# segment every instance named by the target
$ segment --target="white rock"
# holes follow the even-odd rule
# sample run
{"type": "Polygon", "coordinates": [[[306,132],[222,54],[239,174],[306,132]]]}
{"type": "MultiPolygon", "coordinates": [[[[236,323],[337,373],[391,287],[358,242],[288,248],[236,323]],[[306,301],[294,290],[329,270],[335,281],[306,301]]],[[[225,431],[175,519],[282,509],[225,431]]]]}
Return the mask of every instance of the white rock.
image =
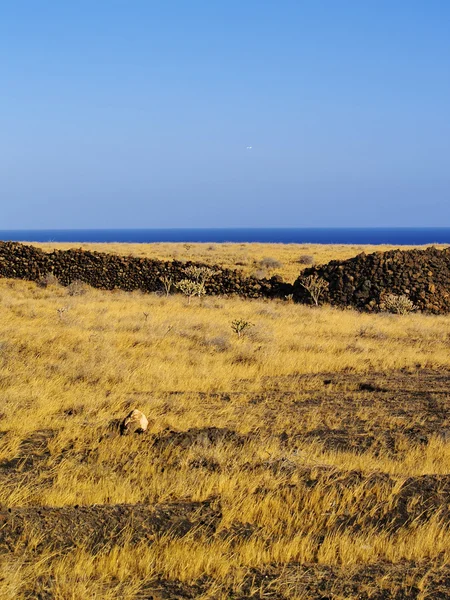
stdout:
{"type": "Polygon", "coordinates": [[[142,433],[146,431],[148,427],[148,420],[146,416],[140,411],[134,408],[125,418],[122,423],[121,428],[121,433],[124,434],[131,432],[136,433],[142,433]]]}

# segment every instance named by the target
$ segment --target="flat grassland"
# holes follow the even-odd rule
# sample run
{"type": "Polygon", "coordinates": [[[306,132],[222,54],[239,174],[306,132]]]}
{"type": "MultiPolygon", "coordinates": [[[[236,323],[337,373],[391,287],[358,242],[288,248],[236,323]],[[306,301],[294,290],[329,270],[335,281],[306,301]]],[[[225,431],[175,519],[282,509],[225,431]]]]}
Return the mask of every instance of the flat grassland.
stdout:
{"type": "MultiPolygon", "coordinates": [[[[76,296],[57,284],[42,287],[30,282],[0,279],[0,599],[212,599],[328,599],[450,598],[450,418],[450,320],[449,316],[369,314],[326,307],[312,308],[276,300],[205,297],[188,305],[184,297],[80,288],[76,296]],[[141,435],[118,436],[113,420],[125,416],[133,407],[142,410],[150,420],[148,433],[141,435]],[[239,339],[230,326],[236,318],[253,324],[239,339]]],[[[161,258],[187,259],[243,269],[249,273],[261,267],[261,259],[270,258],[282,265],[268,268],[292,281],[304,265],[297,262],[301,255],[313,255],[316,264],[373,250],[367,247],[230,244],[95,245],[94,249],[161,258]]],[[[70,245],[38,245],[46,249],[70,245]]]]}

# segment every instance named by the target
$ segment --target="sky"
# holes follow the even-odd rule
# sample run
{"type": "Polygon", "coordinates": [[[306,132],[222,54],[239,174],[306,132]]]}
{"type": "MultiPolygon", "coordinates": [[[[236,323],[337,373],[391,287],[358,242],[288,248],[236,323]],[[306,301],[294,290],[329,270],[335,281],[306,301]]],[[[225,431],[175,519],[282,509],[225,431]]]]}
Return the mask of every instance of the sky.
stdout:
{"type": "Polygon", "coordinates": [[[450,226],[450,1],[441,0],[0,0],[0,229],[224,227],[311,227],[450,226]]]}

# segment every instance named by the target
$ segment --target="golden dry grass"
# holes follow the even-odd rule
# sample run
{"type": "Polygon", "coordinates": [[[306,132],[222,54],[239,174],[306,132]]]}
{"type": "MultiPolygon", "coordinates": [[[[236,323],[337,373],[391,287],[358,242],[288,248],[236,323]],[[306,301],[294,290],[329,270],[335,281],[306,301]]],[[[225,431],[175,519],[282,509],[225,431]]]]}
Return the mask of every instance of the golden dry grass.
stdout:
{"type": "MultiPolygon", "coordinates": [[[[237,523],[250,524],[254,529],[250,537],[209,535],[200,531],[180,538],[162,534],[151,545],[126,543],[94,553],[84,546],[67,555],[43,548],[36,554],[31,550],[39,541],[29,538],[24,560],[14,553],[1,557],[0,597],[23,598],[34,581],[51,580],[53,598],[140,598],[142,583],[162,578],[192,585],[205,576],[204,598],[229,598],[229,589],[238,597],[252,570],[278,565],[279,572],[268,588],[255,579],[253,597],[304,598],[301,585],[287,569],[294,563],[348,567],[364,564],[432,561],[434,566],[450,561],[450,534],[439,512],[391,531],[366,522],[360,506],[389,512],[406,478],[448,474],[450,439],[433,430],[424,445],[398,433],[395,451],[331,447],[308,434],[321,428],[336,432],[349,426],[345,414],[369,432],[403,432],[407,426],[429,427],[427,412],[403,415],[392,406],[372,405],[356,383],[377,373],[407,372],[412,389],[422,370],[447,371],[450,365],[450,318],[445,316],[364,314],[327,308],[316,309],[279,301],[206,298],[188,306],[184,298],[88,289],[84,295],[69,296],[66,289],[55,285],[43,289],[29,282],[0,279],[0,464],[19,456],[21,444],[36,432],[52,430],[47,453],[31,470],[19,466],[1,478],[0,504],[8,507],[44,505],[57,506],[215,500],[222,511],[217,533],[232,530],[237,523]],[[244,440],[241,445],[225,439],[214,444],[199,441],[186,446],[157,447],[144,440],[171,430],[179,432],[208,427],[226,428],[244,440]],[[123,416],[134,406],[149,416],[150,430],[146,436],[101,438],[111,418],[123,416]],[[240,317],[255,324],[241,340],[233,333],[230,323],[240,317]],[[338,526],[343,515],[365,524],[361,531],[338,526]],[[350,472],[362,474],[358,484],[339,484],[350,472]],[[297,441],[287,447],[280,436],[286,432],[297,441]],[[329,376],[338,376],[339,385],[325,382],[329,376]],[[374,473],[389,477],[371,482],[374,473]]],[[[205,261],[208,253],[228,267],[246,252],[250,263],[267,254],[292,267],[299,254],[311,252],[321,263],[334,248],[259,247],[229,245],[211,250],[193,246],[178,257],[205,261]]],[[[169,258],[170,244],[141,248],[144,255],[169,258]]],[[[334,258],[348,256],[360,249],[341,248],[334,258]]],[[[135,246],[111,250],[126,254],[140,250],[135,246]]],[[[449,397],[439,390],[434,401],[444,403],[449,397]]],[[[421,494],[409,500],[412,513],[421,494]]]]}

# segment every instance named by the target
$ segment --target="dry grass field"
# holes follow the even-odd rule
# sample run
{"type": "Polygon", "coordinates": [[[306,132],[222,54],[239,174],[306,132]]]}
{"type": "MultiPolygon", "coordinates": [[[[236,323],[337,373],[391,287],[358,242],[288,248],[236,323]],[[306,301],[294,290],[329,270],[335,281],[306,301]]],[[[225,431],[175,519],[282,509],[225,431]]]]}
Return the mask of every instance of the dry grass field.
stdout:
{"type": "MultiPolygon", "coordinates": [[[[389,599],[450,598],[450,388],[450,320],[449,316],[365,314],[328,308],[311,308],[286,302],[209,297],[188,302],[180,295],[168,297],[85,288],[79,296],[56,284],[43,288],[26,281],[0,280],[0,596],[1,600],[160,599],[389,599]],[[125,416],[134,407],[149,416],[149,430],[143,435],[119,436],[111,421],[125,416]],[[240,339],[230,326],[236,318],[253,324],[240,339]]],[[[98,250],[165,258],[191,259],[253,271],[266,256],[284,265],[274,270],[292,282],[302,265],[297,262],[300,255],[313,255],[317,263],[358,254],[362,247],[255,245],[152,245],[144,246],[94,245],[98,250]]]]}

